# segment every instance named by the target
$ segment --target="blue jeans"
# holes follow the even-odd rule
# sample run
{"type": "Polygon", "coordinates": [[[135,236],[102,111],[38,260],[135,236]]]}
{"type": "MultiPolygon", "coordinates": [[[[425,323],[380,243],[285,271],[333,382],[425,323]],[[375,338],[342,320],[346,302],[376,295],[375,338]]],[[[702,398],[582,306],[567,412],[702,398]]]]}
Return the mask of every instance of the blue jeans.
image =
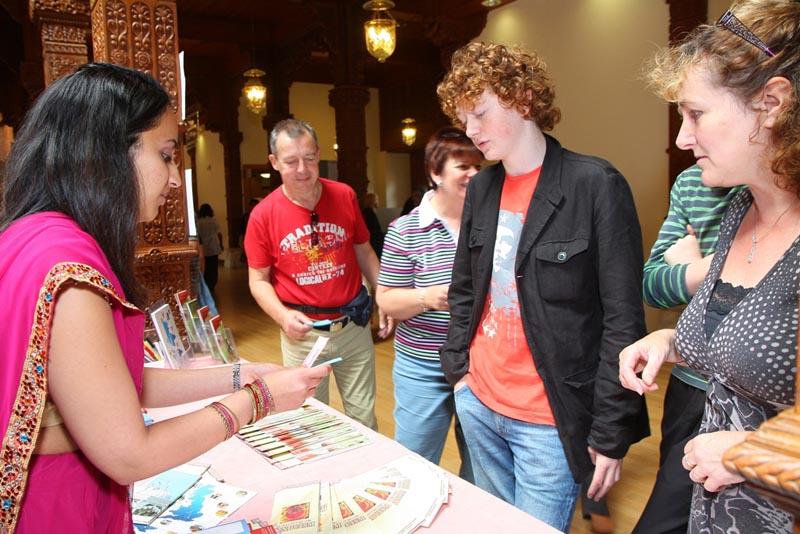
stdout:
{"type": "Polygon", "coordinates": [[[495,412],[486,406],[465,385],[455,393],[456,406],[470,450],[476,483],[479,487],[555,528],[565,532],[569,530],[580,486],[573,478],[555,427],[525,422],[507,417],[495,412]]]}
{"type": "MultiPolygon", "coordinates": [[[[395,440],[404,446],[436,464],[440,461],[450,424],[455,414],[453,390],[446,380],[439,362],[408,356],[397,351],[394,363],[393,372],[395,403],[394,415],[395,423],[395,440]]],[[[455,427],[455,436],[462,463],[459,474],[462,479],[474,483],[472,466],[460,423],[456,416],[455,427]]]]}

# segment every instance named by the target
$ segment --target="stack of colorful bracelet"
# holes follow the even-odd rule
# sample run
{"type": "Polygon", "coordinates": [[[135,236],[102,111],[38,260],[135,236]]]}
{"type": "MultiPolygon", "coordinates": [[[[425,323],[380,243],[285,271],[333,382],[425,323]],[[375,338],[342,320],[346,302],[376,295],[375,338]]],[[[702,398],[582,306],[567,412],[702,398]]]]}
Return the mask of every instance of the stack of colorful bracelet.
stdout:
{"type": "Polygon", "coordinates": [[[220,402],[215,401],[210,404],[209,407],[215,410],[220,416],[224,423],[226,430],[226,440],[233,436],[240,429],[240,424],[236,414],[225,405],[220,402]]]}
{"type": "Polygon", "coordinates": [[[249,425],[269,415],[275,411],[275,405],[274,400],[265,382],[261,377],[246,385],[242,388],[247,391],[251,398],[253,409],[252,418],[249,425]]]}

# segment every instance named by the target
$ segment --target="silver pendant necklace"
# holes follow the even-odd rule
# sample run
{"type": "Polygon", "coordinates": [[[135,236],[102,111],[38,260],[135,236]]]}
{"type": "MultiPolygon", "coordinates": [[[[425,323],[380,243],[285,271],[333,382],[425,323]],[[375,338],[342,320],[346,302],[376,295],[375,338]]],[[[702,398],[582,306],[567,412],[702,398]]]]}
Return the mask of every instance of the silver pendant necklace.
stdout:
{"type": "Polygon", "coordinates": [[[759,239],[756,230],[759,220],[759,212],[757,206],[754,204],[753,206],[756,220],[754,226],[753,232],[751,236],[751,245],[745,260],[749,265],[754,259],[754,258],[759,240],[764,240],[776,226],[781,219],[795,204],[790,204],[778,217],[765,233],[763,233],[759,239]]]}

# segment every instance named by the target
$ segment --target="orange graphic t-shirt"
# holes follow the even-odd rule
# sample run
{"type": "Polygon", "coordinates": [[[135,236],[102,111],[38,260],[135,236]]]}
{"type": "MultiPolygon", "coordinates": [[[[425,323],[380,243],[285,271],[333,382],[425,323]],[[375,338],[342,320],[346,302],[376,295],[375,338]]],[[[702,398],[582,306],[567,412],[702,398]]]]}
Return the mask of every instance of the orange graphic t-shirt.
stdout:
{"type": "Polygon", "coordinates": [[[523,225],[539,176],[541,167],[521,176],[506,176],[502,191],[493,258],[493,267],[490,288],[480,322],[470,347],[470,367],[467,382],[472,391],[486,406],[503,415],[514,419],[540,424],[555,425],[553,414],[540,376],[537,371],[524,333],[515,274],[515,263],[523,225]]]}

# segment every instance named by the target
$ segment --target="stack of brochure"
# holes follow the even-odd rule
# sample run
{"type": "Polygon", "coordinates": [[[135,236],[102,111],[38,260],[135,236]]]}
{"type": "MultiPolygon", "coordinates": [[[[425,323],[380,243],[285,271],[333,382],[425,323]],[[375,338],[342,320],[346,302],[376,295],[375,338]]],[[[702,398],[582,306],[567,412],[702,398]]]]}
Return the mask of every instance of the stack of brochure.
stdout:
{"type": "Polygon", "coordinates": [[[448,502],[449,484],[443,471],[417,455],[409,455],[351,479],[342,480],[336,483],[322,482],[283,489],[274,495],[271,523],[278,532],[291,532],[295,534],[312,534],[345,532],[349,534],[383,533],[410,533],[420,527],[430,527],[442,505],[448,502]]]}
{"type": "Polygon", "coordinates": [[[257,519],[246,520],[242,519],[237,521],[223,524],[199,531],[203,534],[277,534],[277,530],[267,523],[257,519]]]}
{"type": "Polygon", "coordinates": [[[182,339],[171,306],[158,300],[149,310],[154,329],[146,332],[144,349],[146,362],[173,368],[185,367],[188,359],[203,354],[208,354],[223,363],[233,363],[239,360],[232,332],[224,326],[219,315],[210,317],[207,306],[200,307],[197,299],[189,299],[189,292],[184,290],[175,294],[176,304],[187,335],[182,339]]]}
{"type": "Polygon", "coordinates": [[[194,532],[217,525],[254,496],[255,492],[232,486],[219,481],[210,474],[208,466],[185,464],[135,484],[132,499],[133,522],[136,532],[180,534],[194,532]]]}
{"type": "Polygon", "coordinates": [[[220,315],[210,316],[208,306],[201,306],[196,298],[190,298],[189,291],[183,290],[175,294],[176,303],[185,327],[189,344],[195,352],[209,352],[215,358],[225,363],[232,363],[239,360],[231,329],[224,327],[220,315]]]}
{"type": "Polygon", "coordinates": [[[368,438],[347,420],[314,407],[305,404],[301,408],[267,417],[252,425],[243,427],[237,435],[246,443],[262,455],[272,464],[281,469],[285,469],[330,456],[361,446],[369,442],[368,438]]]}

